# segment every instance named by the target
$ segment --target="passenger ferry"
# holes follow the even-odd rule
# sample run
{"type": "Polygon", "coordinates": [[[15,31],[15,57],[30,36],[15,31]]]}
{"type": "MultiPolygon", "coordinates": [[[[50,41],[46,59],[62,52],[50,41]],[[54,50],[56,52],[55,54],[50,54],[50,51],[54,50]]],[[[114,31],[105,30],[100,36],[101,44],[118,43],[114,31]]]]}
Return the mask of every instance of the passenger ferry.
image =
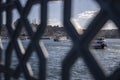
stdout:
{"type": "Polygon", "coordinates": [[[103,37],[99,37],[101,38],[98,38],[94,40],[93,39],[92,46],[92,47],[96,49],[105,49],[107,46],[106,41],[103,37]]]}

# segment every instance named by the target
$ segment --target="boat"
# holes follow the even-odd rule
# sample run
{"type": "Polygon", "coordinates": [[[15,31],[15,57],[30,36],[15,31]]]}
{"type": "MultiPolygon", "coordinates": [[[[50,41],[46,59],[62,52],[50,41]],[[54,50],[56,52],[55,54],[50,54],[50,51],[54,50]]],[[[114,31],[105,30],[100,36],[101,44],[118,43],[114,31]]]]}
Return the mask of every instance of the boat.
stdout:
{"type": "Polygon", "coordinates": [[[57,38],[52,39],[56,42],[61,41],[57,38]]]}
{"type": "Polygon", "coordinates": [[[55,37],[53,40],[57,42],[59,41],[63,41],[67,40],[67,38],[63,36],[61,37],[55,37]]]}
{"type": "Polygon", "coordinates": [[[102,37],[98,38],[94,40],[93,39],[92,46],[95,50],[96,49],[105,49],[107,46],[106,41],[103,37],[101,38],[102,37]]]}

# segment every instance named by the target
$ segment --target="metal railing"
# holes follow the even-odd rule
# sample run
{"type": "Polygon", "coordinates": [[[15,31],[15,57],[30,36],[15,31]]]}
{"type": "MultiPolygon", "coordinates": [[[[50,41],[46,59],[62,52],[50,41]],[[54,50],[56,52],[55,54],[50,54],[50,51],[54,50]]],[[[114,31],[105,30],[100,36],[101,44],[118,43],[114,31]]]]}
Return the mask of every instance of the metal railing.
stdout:
{"type": "MultiPolygon", "coordinates": [[[[40,39],[44,32],[46,28],[47,24],[47,6],[48,0],[28,0],[24,8],[22,6],[19,0],[6,0],[6,2],[4,3],[0,0],[0,29],[1,31],[3,19],[2,14],[5,10],[6,14],[6,25],[10,39],[9,43],[7,47],[4,56],[5,54],[5,64],[0,64],[0,73],[4,73],[4,79],[7,80],[11,80],[11,78],[13,78],[18,79],[21,73],[23,73],[25,77],[26,80],[46,80],[46,68],[47,54],[42,44],[39,44],[40,39]],[[37,31],[35,33],[32,29],[29,21],[27,18],[28,14],[29,14],[31,9],[33,5],[37,5],[35,4],[40,4],[41,6],[41,13],[40,17],[41,23],[38,27],[37,31]],[[39,60],[40,66],[38,72],[39,70],[39,78],[37,79],[34,77],[29,69],[30,65],[28,66],[27,64],[28,60],[31,55],[34,50],[39,58],[39,60]],[[26,50],[25,50],[23,46],[19,41],[18,37],[22,29],[21,25],[22,27],[23,25],[30,37],[31,35],[30,42],[26,50]],[[15,50],[19,63],[15,69],[16,70],[14,70],[10,68],[11,63],[11,59],[12,51],[15,50]],[[11,16],[13,15],[12,12],[13,9],[16,9],[18,12],[20,16],[16,25],[16,27],[17,28],[13,29],[12,24],[13,17],[11,16]]],[[[84,61],[89,69],[95,80],[119,80],[120,78],[120,68],[116,69],[110,76],[106,76],[97,62],[94,58],[89,50],[89,45],[91,41],[96,35],[98,32],[108,20],[112,20],[117,26],[119,30],[120,28],[120,7],[119,9],[120,1],[118,0],[96,0],[96,1],[100,6],[101,8],[98,14],[97,14],[89,25],[85,32],[81,35],[78,33],[72,24],[70,20],[71,18],[71,0],[63,0],[64,4],[63,23],[68,34],[71,38],[73,42],[73,44],[72,48],[69,52],[65,58],[62,63],[62,72],[61,74],[62,80],[70,80],[70,71],[72,66],[76,61],[78,58],[82,57],[84,61]]],[[[2,54],[2,47],[0,50],[0,54],[2,54]]]]}

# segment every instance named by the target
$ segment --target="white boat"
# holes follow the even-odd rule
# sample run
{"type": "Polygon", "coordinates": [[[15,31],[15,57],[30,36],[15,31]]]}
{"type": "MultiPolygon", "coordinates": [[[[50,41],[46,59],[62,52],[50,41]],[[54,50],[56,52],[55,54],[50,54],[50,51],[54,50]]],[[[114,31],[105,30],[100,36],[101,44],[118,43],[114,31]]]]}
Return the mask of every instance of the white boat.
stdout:
{"type": "Polygon", "coordinates": [[[61,37],[57,37],[52,40],[59,42],[57,41],[62,41],[67,40],[67,37],[63,37],[65,36],[61,37]]]}
{"type": "Polygon", "coordinates": [[[106,42],[104,38],[98,38],[94,40],[93,39],[92,46],[93,48],[98,49],[105,49],[107,46],[106,42]]]}

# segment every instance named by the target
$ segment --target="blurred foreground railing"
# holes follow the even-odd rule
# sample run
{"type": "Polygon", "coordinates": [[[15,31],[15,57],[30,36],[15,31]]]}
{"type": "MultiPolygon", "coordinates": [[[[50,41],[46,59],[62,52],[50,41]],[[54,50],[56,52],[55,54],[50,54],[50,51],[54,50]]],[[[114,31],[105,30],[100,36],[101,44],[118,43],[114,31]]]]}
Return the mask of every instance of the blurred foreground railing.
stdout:
{"type": "MultiPolygon", "coordinates": [[[[0,43],[1,46],[0,51],[0,55],[5,55],[5,64],[0,63],[0,73],[3,74],[4,74],[4,79],[6,80],[10,80],[14,78],[17,79],[19,78],[21,73],[24,75],[26,80],[38,80],[31,74],[33,74],[31,70],[30,69],[30,65],[28,65],[28,60],[34,50],[36,52],[39,59],[39,75],[38,79],[41,80],[45,80],[46,78],[46,69],[47,53],[45,50],[44,46],[41,44],[39,44],[40,39],[44,32],[46,28],[47,24],[47,8],[48,0],[28,0],[25,6],[26,7],[22,7],[20,0],[6,0],[6,2],[4,3],[0,0],[0,30],[1,30],[3,22],[3,12],[6,12],[6,24],[10,40],[5,52],[5,54],[2,54],[2,45],[0,43]],[[31,8],[36,4],[40,4],[41,5],[40,18],[41,22],[36,32],[33,31],[29,21],[27,17],[30,12],[31,8]],[[32,37],[29,38],[31,39],[29,44],[28,45],[27,49],[24,49],[23,45],[18,38],[19,34],[20,34],[23,27],[26,29],[28,35],[32,37]],[[11,62],[11,56],[13,52],[13,50],[15,50],[19,63],[15,69],[10,68],[11,62]],[[20,16],[20,17],[17,22],[15,30],[12,26],[13,15],[12,13],[13,9],[16,9],[18,12],[20,16]]],[[[94,18],[88,26],[88,27],[85,32],[81,35],[78,33],[72,24],[70,18],[71,20],[71,11],[72,13],[71,6],[71,0],[62,0],[64,3],[63,20],[64,18],[63,23],[68,34],[71,38],[73,42],[73,44],[72,48],[69,52],[65,58],[62,63],[62,72],[61,74],[62,80],[70,80],[70,71],[72,66],[76,61],[79,58],[83,58],[84,61],[89,69],[95,80],[119,80],[120,78],[120,72],[119,68],[114,71],[111,75],[107,76],[105,74],[97,62],[94,58],[89,50],[89,45],[91,41],[96,35],[98,32],[108,20],[112,20],[117,26],[119,30],[120,28],[120,9],[119,4],[120,6],[120,1],[118,0],[105,0],[107,1],[101,0],[96,0],[96,1],[101,7],[100,11],[99,12],[94,18]]]]}

